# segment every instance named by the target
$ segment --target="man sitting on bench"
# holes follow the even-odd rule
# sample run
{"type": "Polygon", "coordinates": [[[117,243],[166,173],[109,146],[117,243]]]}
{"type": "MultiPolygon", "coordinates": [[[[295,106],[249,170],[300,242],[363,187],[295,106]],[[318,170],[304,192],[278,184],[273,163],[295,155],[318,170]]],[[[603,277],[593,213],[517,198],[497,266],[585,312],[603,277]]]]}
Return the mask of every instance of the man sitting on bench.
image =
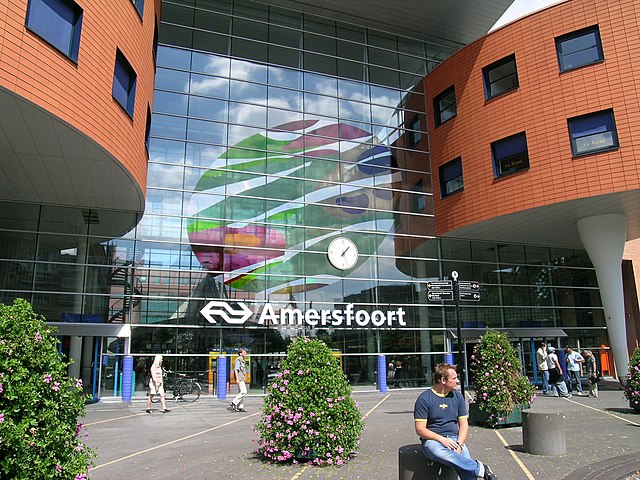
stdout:
{"type": "Polygon", "coordinates": [[[423,392],[415,402],[414,410],[415,430],[421,441],[423,454],[430,460],[454,468],[462,480],[474,480],[479,477],[488,480],[497,480],[496,476],[488,466],[477,460],[471,458],[469,451],[465,444],[469,432],[467,406],[464,398],[457,388],[458,378],[455,365],[445,363],[437,365],[433,377],[433,387],[423,392]]]}

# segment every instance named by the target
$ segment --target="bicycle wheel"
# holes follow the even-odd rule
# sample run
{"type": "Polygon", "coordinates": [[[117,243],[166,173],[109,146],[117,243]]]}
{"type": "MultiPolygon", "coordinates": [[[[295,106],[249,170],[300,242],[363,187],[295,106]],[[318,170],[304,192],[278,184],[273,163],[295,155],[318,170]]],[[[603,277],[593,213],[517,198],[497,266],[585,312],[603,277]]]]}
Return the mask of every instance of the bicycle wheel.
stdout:
{"type": "Polygon", "coordinates": [[[192,402],[198,399],[200,395],[201,391],[201,387],[197,382],[193,381],[185,381],[178,386],[179,390],[179,395],[181,399],[188,402],[192,402]]]}

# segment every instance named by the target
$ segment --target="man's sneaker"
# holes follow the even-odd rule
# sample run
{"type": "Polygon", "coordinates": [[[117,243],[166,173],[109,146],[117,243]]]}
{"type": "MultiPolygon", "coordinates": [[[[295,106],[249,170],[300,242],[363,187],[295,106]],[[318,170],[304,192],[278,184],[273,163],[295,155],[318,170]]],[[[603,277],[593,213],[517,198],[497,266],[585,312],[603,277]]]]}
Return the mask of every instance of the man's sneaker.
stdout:
{"type": "Polygon", "coordinates": [[[489,466],[485,464],[483,464],[485,469],[483,478],[486,480],[497,480],[497,476],[494,474],[489,466]]]}
{"type": "Polygon", "coordinates": [[[152,410],[150,409],[146,409],[146,413],[150,414],[151,412],[152,414],[152,410]]]}
{"type": "Polygon", "coordinates": [[[236,411],[239,412],[246,412],[248,411],[244,408],[237,408],[236,411]]]}

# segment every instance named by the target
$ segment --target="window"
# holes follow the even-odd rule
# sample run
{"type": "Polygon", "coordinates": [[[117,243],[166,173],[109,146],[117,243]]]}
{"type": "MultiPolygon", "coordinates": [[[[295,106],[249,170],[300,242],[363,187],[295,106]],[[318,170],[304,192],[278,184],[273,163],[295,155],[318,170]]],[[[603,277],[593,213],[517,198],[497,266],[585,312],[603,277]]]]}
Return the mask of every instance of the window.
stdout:
{"type": "Polygon", "coordinates": [[[517,88],[519,86],[516,65],[515,55],[511,55],[483,68],[483,72],[485,91],[485,98],[490,99],[517,88]]]}
{"type": "Polygon", "coordinates": [[[77,62],[78,56],[83,11],[75,2],[64,0],[29,0],[26,17],[26,27],[75,62],[77,62]]]}
{"type": "Polygon", "coordinates": [[[415,148],[421,139],[420,125],[420,121],[417,116],[411,123],[409,127],[411,129],[406,132],[407,138],[407,148],[415,148]]]}
{"type": "Polygon", "coordinates": [[[143,17],[144,5],[144,0],[131,0],[136,9],[138,13],[141,18],[143,17]]]}
{"type": "Polygon", "coordinates": [[[598,26],[593,26],[561,36],[556,38],[556,47],[560,70],[562,72],[569,71],[584,66],[604,61],[604,56],[598,26]]]}
{"type": "Polygon", "coordinates": [[[117,50],[115,64],[113,88],[112,92],[113,96],[118,102],[127,112],[132,119],[133,117],[135,98],[136,81],[137,77],[133,69],[120,50],[117,50]]]}
{"type": "Polygon", "coordinates": [[[151,110],[149,106],[148,106],[147,110],[147,114],[145,132],[145,145],[148,153],[149,145],[149,141],[151,128],[152,116],[151,110]]]}
{"type": "Polygon", "coordinates": [[[422,180],[419,180],[412,188],[413,193],[411,196],[411,211],[414,213],[419,213],[423,211],[426,205],[426,199],[424,193],[424,185],[422,180]]]}
{"type": "Polygon", "coordinates": [[[524,132],[493,142],[491,145],[495,176],[498,177],[529,168],[529,160],[525,133],[524,132]]]}
{"type": "Polygon", "coordinates": [[[435,123],[436,127],[455,117],[457,112],[456,107],[455,90],[453,86],[452,86],[434,98],[434,107],[435,123]]]}
{"type": "Polygon", "coordinates": [[[599,112],[580,116],[568,119],[568,125],[571,142],[572,152],[574,157],[597,152],[615,149],[619,147],[615,126],[613,110],[607,110],[599,112]]]}
{"type": "Polygon", "coordinates": [[[461,156],[439,167],[440,187],[441,197],[444,198],[456,192],[463,190],[464,187],[461,156]]]}

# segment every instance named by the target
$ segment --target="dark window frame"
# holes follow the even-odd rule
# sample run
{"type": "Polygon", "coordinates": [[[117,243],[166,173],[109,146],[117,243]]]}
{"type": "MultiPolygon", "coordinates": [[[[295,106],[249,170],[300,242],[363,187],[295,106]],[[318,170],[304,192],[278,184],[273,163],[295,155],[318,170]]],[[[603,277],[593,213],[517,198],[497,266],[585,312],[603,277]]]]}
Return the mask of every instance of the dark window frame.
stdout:
{"type": "Polygon", "coordinates": [[[72,0],[29,0],[25,18],[25,27],[40,38],[74,62],[78,63],[78,58],[83,16],[83,9],[72,0]],[[70,27],[68,34],[64,36],[64,42],[60,42],[61,38],[53,38],[61,34],[61,29],[55,28],[61,24],[53,22],[40,8],[48,8],[55,12],[60,20],[65,21],[70,27]],[[50,28],[54,28],[55,32],[49,31],[50,28]],[[63,10],[55,9],[57,8],[63,8],[63,10]],[[71,19],[67,18],[70,16],[74,17],[71,19]]]}
{"type": "Polygon", "coordinates": [[[136,89],[137,81],[137,76],[134,69],[121,51],[117,48],[114,69],[114,75],[112,91],[112,96],[117,102],[127,113],[133,119],[134,114],[136,89]],[[127,85],[123,84],[126,79],[127,85]]]}
{"type": "MultiPolygon", "coordinates": [[[[619,147],[615,118],[613,108],[586,114],[566,119],[567,123],[573,158],[605,152],[618,149],[619,147]],[[606,119],[600,126],[611,128],[588,133],[584,128],[589,127],[588,123],[599,118],[606,119]],[[594,142],[604,145],[588,148],[589,144],[594,145],[594,142]],[[582,129],[578,130],[582,122],[582,129]]],[[[592,123],[591,130],[596,126],[592,123]]]]}
{"type": "Polygon", "coordinates": [[[444,164],[439,167],[440,194],[442,199],[464,190],[464,180],[463,176],[462,159],[460,155],[452,160],[444,164]],[[450,191],[448,186],[454,186],[450,191]]]}
{"type": "Polygon", "coordinates": [[[407,148],[415,148],[422,138],[422,133],[420,130],[420,119],[417,115],[410,123],[409,130],[406,130],[407,144],[407,148]]]}
{"type": "Polygon", "coordinates": [[[426,197],[425,193],[424,183],[422,179],[420,179],[412,186],[411,191],[411,213],[421,213],[426,207],[426,197]]]}
{"type": "Polygon", "coordinates": [[[498,140],[491,143],[492,160],[494,171],[494,177],[498,178],[529,169],[530,167],[528,148],[526,137],[526,132],[520,132],[513,135],[498,140]],[[523,141],[525,149],[510,151],[515,148],[519,147],[523,141]]]}
{"type": "Polygon", "coordinates": [[[499,96],[505,94],[518,88],[519,86],[516,57],[514,53],[488,65],[482,69],[485,92],[485,99],[488,100],[499,96]],[[492,74],[496,72],[504,73],[498,69],[512,63],[513,65],[513,71],[506,75],[502,75],[498,78],[492,80],[492,74]],[[498,92],[495,92],[493,87],[515,76],[515,84],[512,85],[498,92]]]}
{"type": "Polygon", "coordinates": [[[438,127],[453,119],[457,116],[457,104],[455,94],[455,87],[453,84],[438,95],[433,99],[434,113],[435,126],[438,127]],[[443,119],[443,114],[451,109],[453,106],[453,113],[447,118],[443,119]],[[442,103],[445,100],[451,100],[447,98],[453,95],[453,101],[448,104],[443,106],[442,103]]]}
{"type": "Polygon", "coordinates": [[[604,62],[604,53],[598,24],[565,34],[555,38],[556,50],[559,68],[561,73],[604,62]],[[561,49],[568,43],[588,36],[595,33],[595,44],[588,48],[564,53],[561,49]],[[566,61],[566,57],[582,52],[594,49],[597,54],[594,59],[574,66],[567,66],[566,61]]]}

